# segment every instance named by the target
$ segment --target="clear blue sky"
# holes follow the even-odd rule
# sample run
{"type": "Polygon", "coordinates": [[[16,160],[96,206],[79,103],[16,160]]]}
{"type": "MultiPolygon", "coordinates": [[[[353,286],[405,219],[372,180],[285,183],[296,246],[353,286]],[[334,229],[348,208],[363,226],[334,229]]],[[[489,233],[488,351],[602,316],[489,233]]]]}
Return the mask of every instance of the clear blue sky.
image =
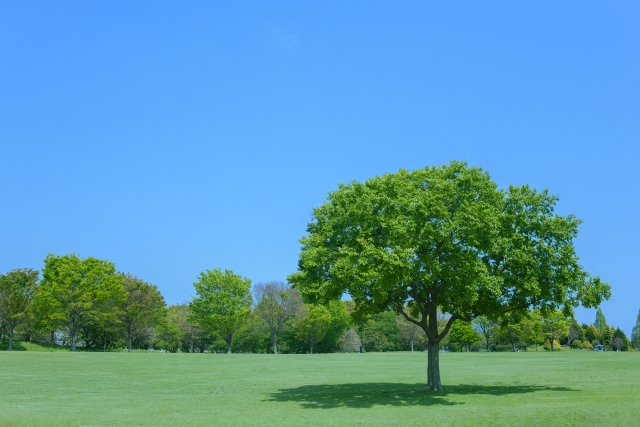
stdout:
{"type": "MultiPolygon", "coordinates": [[[[281,280],[296,269],[299,243],[314,208],[340,183],[460,159],[487,169],[500,186],[527,183],[560,196],[558,211],[584,219],[576,245],[586,270],[611,284],[614,297],[602,306],[608,321],[630,333],[640,306],[638,231],[640,161],[640,2],[425,2],[104,2],[14,2],[0,2],[0,272],[20,267],[40,268],[47,253],[102,257],[115,262],[117,268],[158,285],[170,304],[190,299],[197,274],[207,269],[226,268],[256,281],[281,280]]],[[[592,323],[595,311],[580,309],[578,320],[592,323]]]]}

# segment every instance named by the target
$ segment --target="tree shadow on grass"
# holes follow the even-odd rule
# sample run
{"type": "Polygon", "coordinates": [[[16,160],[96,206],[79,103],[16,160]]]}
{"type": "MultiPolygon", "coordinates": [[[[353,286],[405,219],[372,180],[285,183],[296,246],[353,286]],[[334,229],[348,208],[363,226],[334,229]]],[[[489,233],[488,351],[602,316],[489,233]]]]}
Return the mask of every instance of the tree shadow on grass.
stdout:
{"type": "Polygon", "coordinates": [[[294,388],[282,389],[270,394],[267,401],[284,402],[299,402],[304,408],[315,409],[344,408],[369,408],[375,405],[410,406],[451,405],[463,404],[465,402],[451,401],[450,397],[470,395],[482,395],[501,396],[549,391],[554,392],[573,392],[578,390],[564,387],[553,387],[526,385],[456,385],[446,386],[444,391],[426,391],[423,384],[385,383],[351,383],[347,384],[336,384],[306,385],[294,388]]]}

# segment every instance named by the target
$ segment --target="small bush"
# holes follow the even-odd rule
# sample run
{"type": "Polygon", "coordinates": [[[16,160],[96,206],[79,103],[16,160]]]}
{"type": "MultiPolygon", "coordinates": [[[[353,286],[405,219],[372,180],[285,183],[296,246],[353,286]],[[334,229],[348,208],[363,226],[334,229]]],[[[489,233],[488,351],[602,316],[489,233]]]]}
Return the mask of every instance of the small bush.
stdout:
{"type": "MultiPolygon", "coordinates": [[[[559,342],[558,340],[554,340],[554,346],[553,350],[556,351],[560,351],[561,347],[559,342]]],[[[547,350],[551,350],[551,345],[549,340],[547,340],[544,345],[544,349],[547,350]]]]}
{"type": "Polygon", "coordinates": [[[591,350],[593,349],[593,345],[588,341],[585,339],[581,344],[583,349],[591,350]]]}

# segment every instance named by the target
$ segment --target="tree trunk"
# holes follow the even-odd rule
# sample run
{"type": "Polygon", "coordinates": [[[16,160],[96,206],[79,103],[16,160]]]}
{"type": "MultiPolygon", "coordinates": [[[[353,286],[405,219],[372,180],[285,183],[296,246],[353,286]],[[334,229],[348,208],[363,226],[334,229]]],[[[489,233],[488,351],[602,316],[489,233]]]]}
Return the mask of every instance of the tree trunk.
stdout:
{"type": "Polygon", "coordinates": [[[103,352],[106,352],[107,338],[107,334],[105,333],[104,341],[103,352]]]}
{"type": "Polygon", "coordinates": [[[132,338],[130,334],[128,342],[128,352],[131,353],[132,351],[132,338]]]}
{"type": "Polygon", "coordinates": [[[466,352],[469,352],[469,344],[467,341],[466,346],[466,352]]]}
{"type": "Polygon", "coordinates": [[[194,344],[195,342],[194,332],[192,328],[191,335],[191,339],[190,352],[193,353],[195,352],[194,344]]]}
{"type": "Polygon", "coordinates": [[[313,354],[313,341],[311,341],[310,344],[310,354],[313,354]]]}
{"type": "Polygon", "coordinates": [[[231,341],[227,342],[227,354],[231,354],[232,353],[231,350],[231,342],[229,342],[231,341]]]}
{"type": "Polygon", "coordinates": [[[55,341],[55,331],[51,331],[51,345],[54,345],[55,341]]]}
{"type": "Polygon", "coordinates": [[[429,339],[428,348],[428,383],[426,389],[429,390],[442,390],[441,379],[440,381],[439,358],[439,343],[436,343],[429,339]]]}
{"type": "Polygon", "coordinates": [[[411,351],[413,354],[414,350],[414,341],[415,340],[411,339],[411,351]]]}
{"type": "Polygon", "coordinates": [[[10,328],[9,341],[8,350],[10,351],[12,350],[13,338],[14,332],[14,328],[12,325],[10,328]]]}
{"type": "Polygon", "coordinates": [[[277,354],[277,335],[273,334],[275,335],[272,335],[273,351],[274,354],[277,354]]]}
{"type": "Polygon", "coordinates": [[[77,335],[76,331],[73,331],[71,335],[72,335],[71,338],[72,339],[71,344],[71,351],[74,352],[76,351],[76,341],[77,335]]]}

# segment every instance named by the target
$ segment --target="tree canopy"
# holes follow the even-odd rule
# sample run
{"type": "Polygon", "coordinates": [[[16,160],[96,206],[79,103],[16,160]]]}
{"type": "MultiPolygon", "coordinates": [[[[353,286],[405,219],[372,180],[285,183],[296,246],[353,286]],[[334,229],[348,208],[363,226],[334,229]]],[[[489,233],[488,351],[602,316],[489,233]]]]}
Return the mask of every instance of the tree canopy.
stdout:
{"type": "Polygon", "coordinates": [[[201,273],[198,281],[194,285],[197,295],[189,304],[192,311],[192,320],[207,329],[223,338],[227,345],[227,352],[231,353],[233,337],[236,332],[241,326],[246,317],[251,313],[252,298],[251,293],[251,281],[236,274],[229,270],[214,269],[201,273]]]}
{"type": "Polygon", "coordinates": [[[546,191],[539,192],[526,185],[500,190],[485,170],[454,161],[447,165],[389,174],[343,185],[329,195],[326,203],[314,209],[314,216],[303,239],[298,268],[288,279],[308,302],[322,303],[350,293],[358,312],[371,313],[392,309],[423,328],[429,341],[428,389],[441,389],[438,354],[438,346],[455,320],[470,321],[481,315],[496,317],[504,313],[539,308],[544,312],[558,308],[569,314],[581,303],[587,307],[594,307],[610,295],[610,288],[597,277],[590,277],[579,263],[573,244],[580,222],[574,215],[562,216],[553,213],[557,199],[546,191]],[[439,330],[437,326],[438,309],[451,315],[444,329],[439,330]]]}
{"type": "Polygon", "coordinates": [[[46,313],[49,324],[62,326],[68,331],[71,339],[71,351],[75,351],[78,335],[81,329],[93,322],[99,321],[102,316],[111,312],[109,305],[118,304],[125,300],[126,293],[123,287],[123,277],[116,272],[114,264],[110,262],[92,257],[81,259],[75,254],[60,256],[49,254],[46,258],[40,290],[36,297],[36,301],[42,313],[46,313]]]}
{"type": "Polygon", "coordinates": [[[0,323],[6,326],[9,330],[9,341],[8,350],[12,350],[14,331],[15,327],[24,322],[27,318],[30,307],[38,285],[39,277],[39,271],[31,269],[16,269],[4,274],[0,274],[0,323]]]}
{"type": "Polygon", "coordinates": [[[118,314],[127,338],[128,346],[128,352],[132,351],[133,341],[144,329],[154,327],[162,321],[165,315],[164,310],[166,306],[164,299],[157,287],[129,274],[122,275],[124,288],[126,292],[126,297],[122,303],[118,314]]]}

